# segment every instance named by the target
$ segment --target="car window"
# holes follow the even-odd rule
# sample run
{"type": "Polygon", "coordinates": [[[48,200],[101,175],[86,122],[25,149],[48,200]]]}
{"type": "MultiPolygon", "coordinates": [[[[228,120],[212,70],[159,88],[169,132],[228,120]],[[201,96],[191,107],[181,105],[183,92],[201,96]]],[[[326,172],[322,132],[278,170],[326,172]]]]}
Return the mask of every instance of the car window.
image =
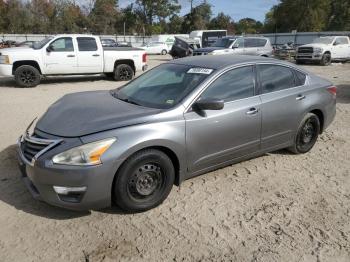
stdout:
{"type": "Polygon", "coordinates": [[[300,86],[304,85],[306,80],[306,76],[305,74],[295,70],[294,73],[295,71],[295,79],[296,83],[295,84],[296,86],[300,86]]]}
{"type": "Polygon", "coordinates": [[[57,52],[70,52],[74,51],[73,45],[72,38],[68,37],[63,37],[65,38],[60,38],[53,41],[50,45],[50,46],[52,50],[50,51],[57,52]]]}
{"type": "Polygon", "coordinates": [[[250,38],[246,38],[244,41],[244,46],[245,48],[256,47],[257,45],[257,43],[256,39],[250,38]]]}
{"type": "Polygon", "coordinates": [[[233,48],[243,48],[244,46],[244,39],[242,38],[238,38],[235,42],[233,46],[233,48]]]}
{"type": "Polygon", "coordinates": [[[266,39],[256,39],[256,46],[259,47],[264,47],[266,45],[267,41],[266,39]]]}
{"type": "Polygon", "coordinates": [[[89,37],[77,37],[77,39],[79,51],[95,51],[97,50],[97,46],[95,38],[89,37]]]}
{"type": "Polygon", "coordinates": [[[254,96],[254,82],[255,76],[252,65],[246,67],[238,68],[225,73],[217,79],[205,90],[201,96],[201,98],[207,98],[223,100],[226,102],[232,101],[249,97],[254,96]]]}
{"type": "Polygon", "coordinates": [[[341,45],[345,45],[349,44],[348,39],[343,37],[340,38],[340,37],[336,39],[336,42],[341,45]]]}
{"type": "Polygon", "coordinates": [[[258,70],[260,78],[261,85],[262,91],[263,94],[273,92],[290,88],[295,86],[295,82],[294,75],[292,69],[291,69],[287,67],[276,65],[258,65],[258,70]]]}

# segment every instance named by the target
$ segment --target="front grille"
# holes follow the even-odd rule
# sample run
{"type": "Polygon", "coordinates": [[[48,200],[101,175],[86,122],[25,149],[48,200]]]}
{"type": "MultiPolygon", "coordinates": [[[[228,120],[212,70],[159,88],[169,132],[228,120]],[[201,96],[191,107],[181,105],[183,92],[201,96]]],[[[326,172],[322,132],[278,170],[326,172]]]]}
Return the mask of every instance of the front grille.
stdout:
{"type": "Polygon", "coordinates": [[[59,140],[52,140],[44,138],[34,133],[31,137],[27,134],[22,137],[21,142],[21,150],[23,155],[28,162],[32,163],[42,154],[56,145],[61,141],[59,140]]]}
{"type": "Polygon", "coordinates": [[[313,52],[313,47],[302,47],[298,48],[298,53],[312,54],[313,52]]]}

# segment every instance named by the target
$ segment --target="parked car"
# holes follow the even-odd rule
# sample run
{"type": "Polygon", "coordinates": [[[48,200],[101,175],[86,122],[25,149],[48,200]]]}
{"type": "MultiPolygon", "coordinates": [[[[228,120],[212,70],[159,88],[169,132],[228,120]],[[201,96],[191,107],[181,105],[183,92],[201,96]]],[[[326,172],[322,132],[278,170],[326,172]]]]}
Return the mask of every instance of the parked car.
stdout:
{"type": "Polygon", "coordinates": [[[273,54],[273,48],[268,38],[260,37],[237,37],[231,36],[229,37],[224,37],[216,41],[213,45],[209,47],[196,49],[193,53],[194,56],[203,55],[225,55],[229,54],[250,55],[254,55],[268,57],[273,54]]]}
{"type": "Polygon", "coordinates": [[[196,50],[200,46],[197,40],[196,40],[189,38],[182,37],[176,36],[175,39],[175,41],[169,53],[172,57],[174,59],[182,58],[185,57],[193,55],[194,50],[196,50]]]}
{"type": "Polygon", "coordinates": [[[2,49],[0,53],[0,76],[14,76],[17,84],[22,87],[36,87],[40,82],[42,76],[57,75],[77,75],[105,73],[112,76],[116,80],[129,80],[133,78],[136,71],[146,70],[147,66],[146,62],[147,58],[144,50],[135,48],[109,47],[103,48],[99,37],[91,35],[58,35],[58,36],[46,38],[40,42],[34,44],[32,49],[20,49],[16,48],[2,49]]]}
{"type": "Polygon", "coordinates": [[[109,206],[114,202],[127,211],[142,211],[155,207],[166,199],[174,183],[178,185],[186,179],[268,152],[286,148],[295,153],[305,153],[311,150],[319,136],[333,121],[336,111],[336,88],[328,81],[286,62],[255,56],[227,56],[191,57],[169,61],[147,72],[119,89],[83,92],[66,95],[53,104],[35,125],[34,131],[29,127],[18,142],[19,162],[25,183],[34,196],[54,205],[72,209],[94,209],[109,206]]]}
{"type": "Polygon", "coordinates": [[[333,36],[331,37],[324,37],[316,38],[311,44],[303,45],[298,47],[296,53],[296,63],[301,64],[305,62],[315,62],[325,66],[330,65],[332,61],[346,61],[350,60],[350,46],[349,37],[345,36],[333,36]]]}
{"type": "Polygon", "coordinates": [[[103,47],[115,47],[117,46],[117,42],[113,39],[101,39],[101,43],[103,47]]]}
{"type": "Polygon", "coordinates": [[[141,48],[145,50],[147,54],[160,54],[165,55],[169,52],[167,43],[162,42],[150,42],[146,44],[141,46],[141,48]]]}
{"type": "Polygon", "coordinates": [[[23,41],[25,42],[16,43],[16,45],[14,46],[19,47],[28,47],[32,48],[35,42],[36,41],[23,41]]]}

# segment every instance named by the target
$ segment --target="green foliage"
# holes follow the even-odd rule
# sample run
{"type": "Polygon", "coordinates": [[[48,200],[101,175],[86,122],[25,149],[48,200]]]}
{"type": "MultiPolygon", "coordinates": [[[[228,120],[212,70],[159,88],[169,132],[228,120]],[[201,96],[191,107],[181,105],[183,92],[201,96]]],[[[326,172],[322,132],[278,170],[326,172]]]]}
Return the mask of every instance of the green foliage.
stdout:
{"type": "Polygon", "coordinates": [[[263,24],[260,22],[250,18],[246,18],[239,20],[239,21],[236,26],[238,33],[243,34],[256,34],[261,33],[261,32],[263,28],[263,24]]]}
{"type": "Polygon", "coordinates": [[[228,32],[228,34],[233,35],[235,32],[235,25],[232,19],[229,15],[226,15],[222,12],[212,19],[211,20],[208,27],[210,29],[226,29],[228,32]]]}

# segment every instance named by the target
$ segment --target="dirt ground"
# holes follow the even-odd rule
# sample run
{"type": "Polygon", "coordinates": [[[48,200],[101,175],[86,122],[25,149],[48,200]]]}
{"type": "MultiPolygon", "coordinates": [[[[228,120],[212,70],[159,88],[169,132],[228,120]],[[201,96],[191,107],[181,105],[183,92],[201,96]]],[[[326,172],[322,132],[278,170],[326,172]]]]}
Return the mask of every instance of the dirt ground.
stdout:
{"type": "MultiPolygon", "coordinates": [[[[0,78],[0,261],[196,261],[271,261],[350,262],[350,107],[350,64],[336,64],[328,67],[306,66],[310,70],[328,78],[338,85],[338,96],[337,115],[333,124],[320,138],[314,149],[306,155],[293,155],[285,151],[274,152],[255,159],[231,166],[184,182],[180,188],[174,187],[169,197],[160,207],[144,213],[130,215],[114,209],[86,212],[73,212],[58,208],[33,200],[22,183],[16,160],[15,141],[33,118],[42,114],[48,106],[64,94],[86,90],[109,89],[122,84],[107,80],[103,77],[50,78],[34,89],[17,89],[11,80],[0,78]]],[[[159,64],[168,58],[155,55],[150,61],[151,65],[159,64]]]]}

